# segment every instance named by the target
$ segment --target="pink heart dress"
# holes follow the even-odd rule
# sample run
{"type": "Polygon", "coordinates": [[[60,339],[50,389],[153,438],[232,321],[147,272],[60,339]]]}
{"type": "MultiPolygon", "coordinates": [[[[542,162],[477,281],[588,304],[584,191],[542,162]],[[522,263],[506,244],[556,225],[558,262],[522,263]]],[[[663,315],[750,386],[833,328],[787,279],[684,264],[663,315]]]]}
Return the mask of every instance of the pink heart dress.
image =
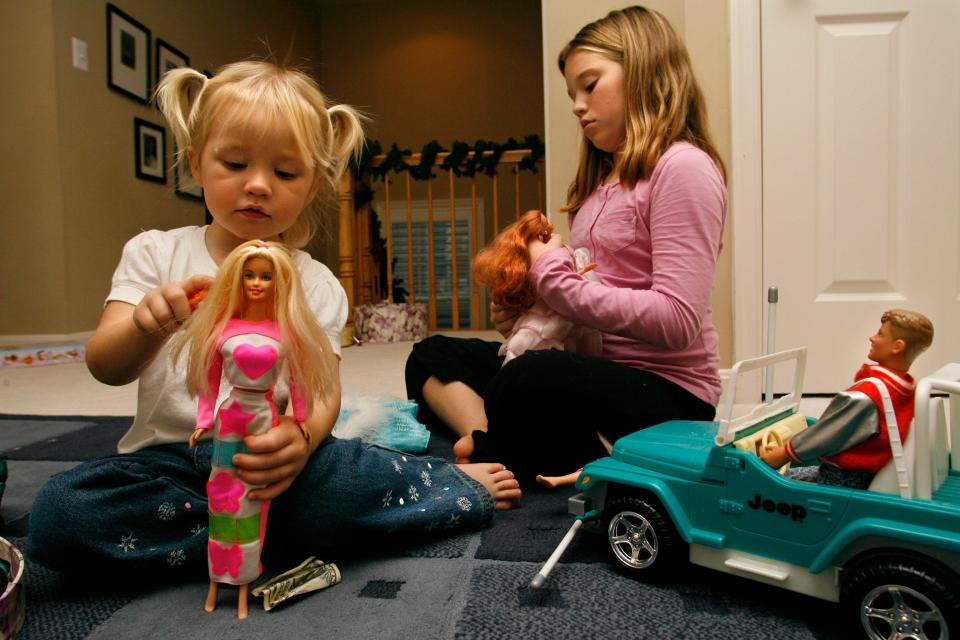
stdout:
{"type": "MultiPolygon", "coordinates": [[[[232,463],[233,455],[247,451],[242,439],[247,435],[261,434],[278,423],[277,409],[273,401],[273,388],[283,369],[283,350],[277,324],[272,320],[255,322],[231,319],[220,337],[209,375],[209,393],[199,399],[197,429],[214,429],[212,470],[206,487],[208,499],[208,535],[209,572],[211,581],[235,585],[247,584],[256,579],[262,571],[260,559],[270,502],[251,500],[245,496],[255,487],[240,480],[232,463]],[[232,386],[230,394],[215,412],[222,377],[232,386]]],[[[296,386],[290,381],[290,397],[296,420],[305,420],[305,401],[296,386]]]]}

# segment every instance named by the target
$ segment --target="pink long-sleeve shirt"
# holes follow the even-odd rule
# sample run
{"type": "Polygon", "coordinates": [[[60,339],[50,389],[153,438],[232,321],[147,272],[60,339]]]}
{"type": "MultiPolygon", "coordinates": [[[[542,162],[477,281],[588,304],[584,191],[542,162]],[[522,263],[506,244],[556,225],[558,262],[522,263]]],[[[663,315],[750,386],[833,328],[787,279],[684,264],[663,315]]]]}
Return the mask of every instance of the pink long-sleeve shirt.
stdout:
{"type": "Polygon", "coordinates": [[[651,372],[673,382],[712,405],[718,404],[720,393],[718,338],[709,306],[727,207],[727,195],[722,175],[708,154],[688,143],[674,143],[659,160],[650,178],[629,189],[618,183],[600,186],[569,219],[572,246],[589,248],[603,282],[587,281],[575,273],[573,257],[565,248],[552,249],[542,254],[532,266],[529,275],[543,301],[565,318],[603,332],[603,356],[618,363],[651,372]]]}

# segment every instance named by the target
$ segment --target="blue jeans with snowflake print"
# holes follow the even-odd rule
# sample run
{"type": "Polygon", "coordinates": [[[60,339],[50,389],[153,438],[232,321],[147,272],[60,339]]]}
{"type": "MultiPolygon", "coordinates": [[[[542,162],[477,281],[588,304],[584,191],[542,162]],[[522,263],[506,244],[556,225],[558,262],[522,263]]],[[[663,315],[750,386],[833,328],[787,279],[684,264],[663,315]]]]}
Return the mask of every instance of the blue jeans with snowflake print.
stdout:
{"type": "MultiPolygon", "coordinates": [[[[192,450],[182,443],[90,460],[50,479],[40,492],[31,510],[27,554],[34,560],[58,570],[135,573],[182,569],[201,576],[207,563],[207,502],[205,487],[211,468],[211,444],[201,445],[192,450]]],[[[285,550],[305,556],[340,543],[354,542],[387,532],[414,537],[476,528],[486,523],[493,514],[493,502],[487,490],[445,460],[410,455],[356,441],[331,438],[322,443],[291,487],[272,502],[265,544],[267,552],[272,542],[285,550]]]]}

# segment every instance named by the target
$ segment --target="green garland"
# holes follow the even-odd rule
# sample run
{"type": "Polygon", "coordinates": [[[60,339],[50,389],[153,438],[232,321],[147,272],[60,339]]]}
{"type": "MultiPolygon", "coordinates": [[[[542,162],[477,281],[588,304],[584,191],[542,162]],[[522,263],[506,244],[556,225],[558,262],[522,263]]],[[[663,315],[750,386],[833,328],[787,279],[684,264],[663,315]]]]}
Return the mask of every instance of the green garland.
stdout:
{"type": "MultiPolygon", "coordinates": [[[[462,141],[453,141],[448,155],[441,165],[442,169],[451,171],[458,176],[472,177],[479,172],[491,176],[495,175],[503,153],[507,151],[522,149],[529,149],[532,153],[518,163],[518,170],[525,170],[536,174],[538,170],[536,164],[544,155],[545,147],[538,134],[529,134],[520,142],[512,137],[502,144],[480,139],[472,145],[462,141]]],[[[399,149],[395,142],[386,154],[383,162],[377,167],[370,167],[371,159],[383,153],[380,143],[375,140],[368,140],[354,169],[359,174],[367,173],[373,180],[384,179],[388,172],[399,174],[407,170],[414,180],[426,180],[435,177],[432,171],[438,154],[447,150],[440,145],[437,140],[432,140],[423,147],[419,164],[410,166],[404,159],[413,153],[408,149],[399,149]]]]}
{"type": "MultiPolygon", "coordinates": [[[[544,156],[545,147],[538,134],[529,134],[520,142],[511,137],[504,144],[479,139],[472,146],[462,141],[453,141],[448,155],[441,164],[441,169],[451,171],[457,176],[473,177],[479,172],[494,177],[504,152],[519,149],[528,149],[532,152],[518,163],[517,170],[538,173],[537,161],[544,156]]],[[[353,168],[357,175],[369,174],[371,181],[384,180],[389,172],[397,174],[407,171],[414,180],[426,180],[435,177],[432,171],[439,153],[447,151],[434,139],[422,148],[420,162],[416,165],[408,165],[405,158],[413,154],[409,149],[401,149],[394,143],[386,154],[383,162],[376,167],[369,166],[373,157],[383,154],[382,147],[377,140],[367,140],[359,159],[353,168]]],[[[380,282],[386,282],[386,243],[380,236],[380,221],[376,211],[371,207],[371,222],[370,233],[371,253],[379,266],[381,278],[380,282]]],[[[354,205],[357,211],[374,199],[374,190],[364,181],[357,181],[354,197],[354,205]]],[[[391,288],[395,302],[405,302],[407,292],[402,286],[404,280],[394,276],[391,288]]],[[[382,296],[387,292],[377,292],[382,296]]]]}

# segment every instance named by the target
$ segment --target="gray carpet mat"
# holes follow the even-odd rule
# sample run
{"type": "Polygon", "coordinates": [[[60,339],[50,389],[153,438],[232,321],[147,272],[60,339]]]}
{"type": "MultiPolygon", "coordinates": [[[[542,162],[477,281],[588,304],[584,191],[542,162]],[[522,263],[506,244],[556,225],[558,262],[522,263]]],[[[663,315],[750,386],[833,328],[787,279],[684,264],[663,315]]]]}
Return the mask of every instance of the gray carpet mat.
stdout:
{"type": "MultiPolygon", "coordinates": [[[[204,574],[185,584],[154,584],[145,576],[141,584],[100,584],[94,579],[70,579],[28,561],[24,582],[27,601],[27,618],[20,639],[214,638],[321,637],[354,638],[483,639],[522,638],[526,640],[580,638],[766,638],[826,640],[842,636],[832,625],[842,613],[836,605],[693,566],[664,584],[646,584],[618,574],[605,560],[602,538],[582,532],[541,591],[530,591],[528,583],[570,526],[564,499],[573,491],[555,492],[526,487],[522,508],[498,514],[486,530],[400,547],[385,534],[384,541],[322,557],[341,567],[342,583],[266,612],[252,599],[250,617],[242,622],[235,618],[235,590],[222,588],[218,609],[210,615],[202,611],[207,584],[204,574]]],[[[48,477],[88,457],[113,453],[116,441],[131,418],[0,416],[0,452],[9,457],[10,476],[0,511],[6,521],[2,534],[22,549],[29,522],[29,505],[48,477]]],[[[268,555],[263,576],[275,575],[300,561],[268,555]]],[[[431,453],[449,453],[450,440],[433,437],[431,453]]]]}

